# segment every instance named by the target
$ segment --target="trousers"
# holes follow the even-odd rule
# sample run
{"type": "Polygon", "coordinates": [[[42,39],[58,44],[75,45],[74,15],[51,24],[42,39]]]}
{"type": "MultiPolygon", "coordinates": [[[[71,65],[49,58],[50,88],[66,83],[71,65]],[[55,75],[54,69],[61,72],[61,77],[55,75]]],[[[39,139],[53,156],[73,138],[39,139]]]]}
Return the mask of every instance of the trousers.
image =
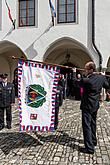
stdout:
{"type": "Polygon", "coordinates": [[[87,111],[83,111],[82,109],[82,124],[83,132],[84,140],[85,148],[89,151],[91,152],[94,151],[94,146],[97,145],[96,130],[96,125],[97,111],[89,113],[91,112],[87,111]]]}
{"type": "Polygon", "coordinates": [[[11,126],[12,120],[11,106],[5,108],[4,107],[0,107],[0,127],[4,127],[4,113],[6,109],[6,122],[7,126],[11,126]]]}

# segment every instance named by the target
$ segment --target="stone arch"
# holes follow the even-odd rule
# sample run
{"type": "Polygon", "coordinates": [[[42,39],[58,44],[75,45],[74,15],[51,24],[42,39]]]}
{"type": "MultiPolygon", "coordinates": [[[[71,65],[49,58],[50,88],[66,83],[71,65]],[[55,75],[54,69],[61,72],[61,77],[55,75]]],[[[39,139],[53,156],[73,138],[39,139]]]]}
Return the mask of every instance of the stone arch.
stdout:
{"type": "Polygon", "coordinates": [[[17,68],[18,60],[13,60],[12,57],[13,56],[20,58],[18,57],[24,57],[24,59],[27,59],[25,54],[24,53],[18,46],[13,43],[10,42],[6,40],[2,41],[0,43],[0,73],[6,73],[10,76],[8,76],[8,80],[12,82],[14,78],[14,70],[17,68]]]}
{"type": "Polygon", "coordinates": [[[66,58],[67,52],[70,56],[68,63],[69,62],[70,62],[75,66],[82,68],[83,68],[86,62],[93,60],[93,58],[91,54],[87,48],[81,43],[71,38],[67,37],[62,37],[64,38],[61,38],[57,40],[51,44],[50,44],[45,53],[43,59],[43,61],[45,61],[49,63],[50,61],[50,63],[54,63],[58,64],[63,65],[66,63],[67,63],[66,58]]]}

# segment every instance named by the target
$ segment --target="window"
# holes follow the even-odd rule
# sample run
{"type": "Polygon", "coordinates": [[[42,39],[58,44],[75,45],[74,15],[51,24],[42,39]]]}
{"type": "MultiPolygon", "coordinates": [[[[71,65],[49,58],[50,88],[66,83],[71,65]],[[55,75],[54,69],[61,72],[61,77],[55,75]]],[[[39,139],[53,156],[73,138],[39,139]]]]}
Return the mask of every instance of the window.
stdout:
{"type": "Polygon", "coordinates": [[[57,15],[58,15],[57,19],[58,23],[71,23],[76,22],[76,0],[57,0],[57,15]]]}
{"type": "Polygon", "coordinates": [[[19,25],[20,27],[29,26],[35,26],[35,0],[19,0],[19,25]]]}

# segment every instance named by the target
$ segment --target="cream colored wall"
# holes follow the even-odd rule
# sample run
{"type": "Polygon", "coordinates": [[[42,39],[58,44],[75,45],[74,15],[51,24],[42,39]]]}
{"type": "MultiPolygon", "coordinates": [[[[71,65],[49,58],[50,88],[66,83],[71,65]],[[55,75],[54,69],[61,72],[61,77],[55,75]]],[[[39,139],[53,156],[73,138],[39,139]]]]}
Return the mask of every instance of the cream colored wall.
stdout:
{"type": "MultiPolygon", "coordinates": [[[[76,41],[82,44],[90,53],[90,58],[94,60],[98,68],[99,62],[99,57],[96,51],[93,49],[91,41],[92,39],[92,33],[91,35],[92,29],[92,15],[91,17],[92,12],[91,3],[93,1],[87,0],[77,0],[78,2],[78,13],[77,18],[78,18],[76,23],[68,24],[57,24],[57,17],[55,21],[55,26],[50,28],[44,33],[51,21],[51,14],[49,6],[48,0],[36,0],[36,26],[34,27],[21,27],[23,28],[18,27],[18,0],[7,0],[8,5],[9,4],[13,18],[14,19],[16,19],[16,28],[6,36],[6,35],[10,30],[12,28],[12,24],[8,16],[7,6],[6,8],[5,0],[0,0],[0,9],[2,5],[2,10],[0,10],[2,16],[2,28],[0,31],[0,40],[6,40],[16,44],[20,49],[24,52],[28,59],[31,59],[39,61],[43,61],[44,57],[44,55],[48,49],[51,45],[53,43],[62,38],[67,37],[71,38],[76,41]]],[[[95,32],[96,36],[95,41],[97,46],[103,57],[103,64],[102,68],[107,66],[107,61],[109,56],[110,48],[109,44],[110,42],[110,24],[109,20],[110,16],[110,0],[99,0],[95,1],[96,5],[95,12],[95,32]]],[[[55,5],[57,0],[53,0],[53,4],[55,5]]]]}
{"type": "MultiPolygon", "coordinates": [[[[50,28],[51,29],[48,28],[51,22],[51,14],[49,5],[49,1],[45,0],[36,0],[36,26],[34,27],[21,27],[23,28],[18,27],[18,0],[7,0],[8,5],[9,4],[13,18],[16,18],[16,29],[12,31],[9,35],[7,35],[4,39],[16,44],[20,49],[24,52],[28,59],[32,59],[38,61],[43,61],[44,55],[47,50],[51,45],[53,43],[60,39],[65,38],[63,37],[68,37],[74,40],[75,40],[83,45],[88,49],[88,9],[89,1],[87,0],[78,0],[78,4],[77,9],[78,7],[77,19],[76,23],[66,24],[57,24],[57,17],[55,20],[55,26],[50,28]]],[[[3,9],[2,13],[3,17],[3,28],[1,33],[0,31],[0,37],[1,41],[4,36],[5,36],[12,26],[11,22],[8,17],[6,5],[4,1],[2,1],[3,3],[3,9]]],[[[91,58],[95,59],[97,66],[98,64],[98,56],[94,50],[90,50],[91,58]]],[[[55,5],[57,0],[53,0],[53,4],[55,5]]]]}

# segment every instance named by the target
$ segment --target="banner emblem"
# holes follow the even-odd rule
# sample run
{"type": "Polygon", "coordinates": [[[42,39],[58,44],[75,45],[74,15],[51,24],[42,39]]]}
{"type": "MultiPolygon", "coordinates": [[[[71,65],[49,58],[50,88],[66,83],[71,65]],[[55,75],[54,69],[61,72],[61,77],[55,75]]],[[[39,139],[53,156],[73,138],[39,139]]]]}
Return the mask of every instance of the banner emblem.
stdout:
{"type": "Polygon", "coordinates": [[[34,107],[32,108],[37,108],[43,105],[44,102],[46,102],[46,96],[47,92],[44,90],[44,86],[43,88],[42,86],[37,84],[38,85],[34,84],[32,85],[28,85],[30,86],[26,87],[26,102],[27,106],[34,107]]]}

